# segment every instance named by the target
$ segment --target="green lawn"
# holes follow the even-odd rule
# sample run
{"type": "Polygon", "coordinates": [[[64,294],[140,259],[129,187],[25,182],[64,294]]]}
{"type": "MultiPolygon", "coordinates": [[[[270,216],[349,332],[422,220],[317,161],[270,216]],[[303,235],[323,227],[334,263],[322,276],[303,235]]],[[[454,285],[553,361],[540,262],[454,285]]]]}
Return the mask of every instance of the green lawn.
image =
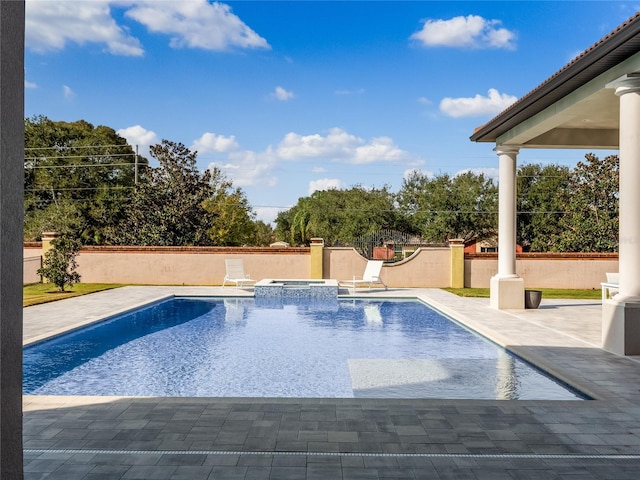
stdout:
{"type": "Polygon", "coordinates": [[[76,284],[71,288],[67,288],[66,292],[59,292],[55,285],[48,283],[46,284],[37,284],[25,285],[23,288],[23,307],[39,304],[91,293],[123,286],[123,284],[98,284],[82,283],[76,284]]]}
{"type": "MultiPolygon", "coordinates": [[[[594,299],[601,300],[601,289],[564,289],[536,288],[536,290],[541,290],[543,299],[594,299]]],[[[463,288],[461,289],[447,288],[442,289],[463,297],[474,297],[489,298],[490,294],[490,288],[463,288]]]]}

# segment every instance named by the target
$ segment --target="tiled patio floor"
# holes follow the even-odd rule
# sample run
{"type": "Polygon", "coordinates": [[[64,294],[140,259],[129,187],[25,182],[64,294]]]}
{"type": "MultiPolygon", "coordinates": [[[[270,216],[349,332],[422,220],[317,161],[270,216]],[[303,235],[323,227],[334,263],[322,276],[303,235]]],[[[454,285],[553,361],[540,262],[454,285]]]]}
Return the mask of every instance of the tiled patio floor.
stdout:
{"type": "MultiPolygon", "coordinates": [[[[600,350],[600,301],[545,301],[538,310],[503,312],[488,309],[488,300],[460,298],[436,289],[362,292],[366,296],[418,296],[437,308],[598,399],[584,402],[522,401],[333,399],[251,399],[63,397],[28,396],[24,398],[25,479],[383,479],[640,479],[640,364],[637,359],[619,357],[600,350]]],[[[166,295],[247,294],[234,288],[200,287],[128,287],[25,309],[24,336],[26,343],[166,295]]]]}

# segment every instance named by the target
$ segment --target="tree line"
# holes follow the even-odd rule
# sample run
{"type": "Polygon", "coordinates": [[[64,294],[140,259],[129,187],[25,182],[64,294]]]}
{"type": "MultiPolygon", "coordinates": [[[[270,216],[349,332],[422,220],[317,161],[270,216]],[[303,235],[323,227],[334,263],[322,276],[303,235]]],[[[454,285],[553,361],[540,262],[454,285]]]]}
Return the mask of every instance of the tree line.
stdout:
{"type": "MultiPolygon", "coordinates": [[[[398,192],[394,193],[387,187],[370,189],[360,186],[339,190],[317,191],[307,197],[300,198],[295,206],[279,214],[276,220],[276,236],[295,244],[308,244],[312,237],[322,237],[328,246],[347,245],[355,238],[381,230],[391,229],[418,236],[426,243],[444,243],[457,237],[469,241],[496,240],[498,232],[498,186],[492,179],[481,173],[468,172],[456,175],[444,174],[433,176],[415,170],[405,178],[398,192]]],[[[618,246],[618,176],[619,160],[617,156],[608,156],[602,159],[590,153],[572,169],[561,165],[522,164],[517,170],[517,242],[526,252],[615,252],[618,246]]]]}
{"type": "MultiPolygon", "coordinates": [[[[350,245],[356,238],[382,230],[394,230],[421,237],[427,243],[442,243],[452,238],[481,241],[496,238],[498,221],[498,185],[483,173],[442,174],[433,177],[417,170],[405,178],[398,192],[393,192],[390,187],[370,188],[358,185],[349,188],[317,191],[277,215],[275,228],[257,219],[244,191],[236,186],[216,166],[201,172],[196,165],[197,155],[182,144],[167,140],[150,147],[149,154],[159,166],[153,167],[110,127],[93,125],[83,120],[72,122],[53,121],[43,116],[25,119],[25,240],[38,240],[44,231],[57,231],[88,245],[229,245],[267,245],[278,239],[294,245],[307,245],[312,237],[322,237],[327,245],[350,245]]],[[[522,164],[517,168],[517,241],[525,251],[604,252],[616,251],[618,243],[618,156],[608,156],[602,159],[590,153],[573,168],[558,165],[522,164]]]]}
{"type": "Polygon", "coordinates": [[[273,239],[272,228],[257,218],[241,188],[234,188],[232,182],[216,167],[200,172],[196,164],[197,152],[192,152],[182,144],[166,140],[150,147],[149,155],[160,165],[152,168],[147,158],[137,155],[131,146],[111,128],[103,126],[95,127],[86,121],[68,122],[56,121],[41,116],[25,119],[25,199],[24,240],[39,240],[43,232],[54,231],[77,239],[84,245],[208,246],[268,245],[273,239]]]}

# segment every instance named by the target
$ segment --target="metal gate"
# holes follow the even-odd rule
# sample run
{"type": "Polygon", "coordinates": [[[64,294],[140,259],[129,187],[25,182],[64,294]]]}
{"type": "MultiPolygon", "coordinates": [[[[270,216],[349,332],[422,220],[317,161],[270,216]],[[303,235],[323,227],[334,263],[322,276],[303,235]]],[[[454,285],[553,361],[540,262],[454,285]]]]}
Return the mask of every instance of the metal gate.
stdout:
{"type": "Polygon", "coordinates": [[[363,235],[352,240],[348,243],[364,257],[368,259],[375,259],[390,262],[398,261],[408,257],[419,247],[433,246],[444,246],[440,244],[427,243],[422,237],[393,230],[380,230],[369,234],[363,235]]]}

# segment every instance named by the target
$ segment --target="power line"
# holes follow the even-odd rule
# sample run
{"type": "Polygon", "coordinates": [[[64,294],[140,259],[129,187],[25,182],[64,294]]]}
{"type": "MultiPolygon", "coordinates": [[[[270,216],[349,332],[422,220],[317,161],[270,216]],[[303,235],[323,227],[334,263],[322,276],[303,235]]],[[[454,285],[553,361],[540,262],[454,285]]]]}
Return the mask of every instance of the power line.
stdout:
{"type": "Polygon", "coordinates": [[[85,165],[81,164],[59,165],[30,166],[25,166],[26,169],[49,169],[72,168],[81,168],[104,167],[111,167],[120,166],[135,167],[134,163],[119,163],[115,164],[91,164],[85,165]]]}
{"type": "Polygon", "coordinates": [[[59,191],[73,191],[78,190],[82,191],[93,190],[105,190],[103,189],[112,190],[120,190],[133,189],[137,187],[131,186],[104,186],[100,187],[79,187],[57,188],[46,187],[42,188],[28,188],[24,191],[31,191],[35,192],[40,191],[50,191],[54,192],[59,191]]]}
{"type": "Polygon", "coordinates": [[[117,145],[85,145],[63,146],[37,147],[25,147],[24,150],[63,150],[67,149],[90,148],[133,148],[130,144],[122,145],[117,145]]]}
{"type": "Polygon", "coordinates": [[[44,156],[32,157],[25,157],[24,161],[30,160],[34,161],[43,160],[61,160],[78,158],[97,157],[104,157],[108,158],[121,157],[131,157],[135,156],[135,153],[128,153],[126,154],[106,154],[84,155],[76,155],[54,156],[50,156],[42,157],[44,156]]]}
{"type": "MultiPolygon", "coordinates": [[[[409,213],[409,215],[413,215],[421,213],[442,214],[480,214],[485,215],[492,214],[497,215],[499,211],[473,211],[451,210],[416,210],[409,213]]],[[[114,189],[118,190],[123,189],[132,189],[136,187],[111,187],[99,188],[88,187],[84,188],[60,188],[52,189],[48,188],[36,189],[25,189],[25,191],[54,191],[89,190],[114,189]]],[[[516,214],[567,214],[567,211],[517,211],[516,214]]],[[[252,205],[251,209],[262,208],[273,208],[285,211],[294,208],[290,207],[269,205],[252,205]]],[[[357,212],[370,213],[370,210],[361,209],[335,208],[334,211],[341,212],[357,212]]],[[[96,201],[93,199],[78,199],[64,198],[64,201],[82,203],[86,203],[96,201]]],[[[381,213],[399,212],[399,210],[375,210],[381,213]]],[[[226,205],[242,206],[245,204],[239,203],[230,203],[226,205]]]]}

